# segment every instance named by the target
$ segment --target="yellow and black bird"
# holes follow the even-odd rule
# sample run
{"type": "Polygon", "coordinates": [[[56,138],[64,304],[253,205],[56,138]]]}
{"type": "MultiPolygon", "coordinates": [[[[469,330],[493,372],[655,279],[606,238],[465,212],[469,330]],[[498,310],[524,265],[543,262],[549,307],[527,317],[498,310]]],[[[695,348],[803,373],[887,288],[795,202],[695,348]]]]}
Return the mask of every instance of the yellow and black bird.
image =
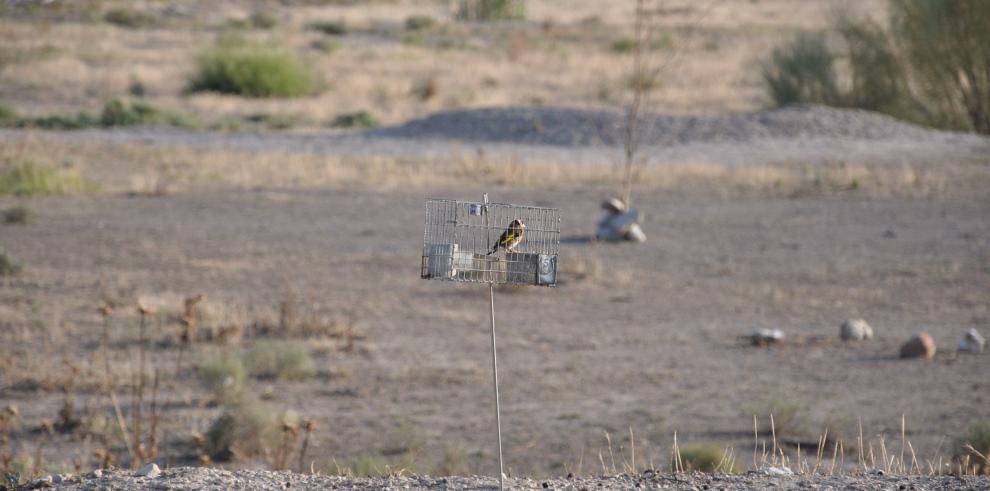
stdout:
{"type": "Polygon", "coordinates": [[[524,238],[526,225],[519,219],[514,219],[500,237],[493,247],[489,254],[494,254],[500,246],[508,252],[515,252],[514,248],[520,244],[524,238]]]}

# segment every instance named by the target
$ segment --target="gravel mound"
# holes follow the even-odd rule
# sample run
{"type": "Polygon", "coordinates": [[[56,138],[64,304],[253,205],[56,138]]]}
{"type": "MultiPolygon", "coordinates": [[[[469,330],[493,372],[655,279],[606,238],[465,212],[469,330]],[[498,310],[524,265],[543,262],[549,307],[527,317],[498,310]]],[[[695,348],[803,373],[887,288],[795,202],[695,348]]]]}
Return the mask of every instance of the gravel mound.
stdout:
{"type": "MultiPolygon", "coordinates": [[[[336,476],[319,476],[256,470],[229,471],[215,468],[187,468],[167,468],[160,476],[153,478],[135,477],[132,472],[120,471],[105,472],[99,477],[92,476],[74,477],[56,485],[62,490],[95,490],[112,489],[124,491],[143,489],[195,490],[348,489],[385,490],[389,489],[468,490],[497,489],[498,481],[492,477],[447,477],[409,476],[385,478],[351,478],[336,476]]],[[[825,489],[862,489],[973,490],[990,488],[990,477],[919,476],[897,476],[874,473],[852,476],[772,476],[757,472],[735,475],[723,475],[698,473],[662,474],[647,471],[642,474],[538,480],[522,478],[508,478],[505,483],[507,489],[543,489],[576,490],[615,489],[706,489],[741,490],[776,488],[812,490],[825,489]]]]}
{"type": "MultiPolygon", "coordinates": [[[[595,165],[620,163],[623,119],[622,113],[547,107],[513,107],[463,110],[440,113],[399,126],[358,133],[237,133],[203,132],[157,127],[140,127],[43,132],[68,141],[114,144],[129,143],[221,149],[254,152],[295,152],[352,158],[391,157],[402,159],[441,159],[482,154],[494,160],[528,161],[595,165]]],[[[797,106],[765,111],[700,115],[650,115],[645,118],[640,156],[653,163],[699,162],[732,165],[779,163],[819,164],[840,161],[885,164],[938,164],[948,162],[986,162],[990,151],[990,137],[925,129],[886,116],[865,111],[814,106],[797,106]]],[[[0,142],[32,131],[20,129],[0,129],[0,142]]]]}
{"type": "MultiPolygon", "coordinates": [[[[763,111],[698,115],[645,115],[642,119],[641,141],[646,145],[685,145],[695,143],[743,142],[760,139],[839,138],[876,140],[899,139],[943,141],[960,135],[924,129],[881,114],[858,110],[811,105],[801,105],[763,111]]],[[[460,110],[440,113],[399,126],[371,132],[375,136],[410,138],[447,139],[481,142],[509,142],[536,145],[586,146],[614,146],[622,143],[626,116],[617,112],[541,107],[509,107],[460,110]]]]}

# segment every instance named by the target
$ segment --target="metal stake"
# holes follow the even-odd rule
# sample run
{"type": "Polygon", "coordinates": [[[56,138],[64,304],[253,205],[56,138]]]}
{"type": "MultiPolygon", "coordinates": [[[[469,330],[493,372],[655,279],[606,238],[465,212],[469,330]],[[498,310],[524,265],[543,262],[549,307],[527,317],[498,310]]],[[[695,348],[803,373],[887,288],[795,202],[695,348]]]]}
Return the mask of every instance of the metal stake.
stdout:
{"type": "MultiPolygon", "coordinates": [[[[490,291],[492,356],[492,363],[496,421],[497,433],[499,473],[499,489],[504,491],[504,482],[502,444],[501,433],[499,396],[497,366],[497,355],[495,331],[495,314],[494,291],[494,275],[489,283],[490,291]]],[[[489,202],[487,192],[484,196],[486,229],[488,230],[489,239],[488,242],[491,243],[491,231],[487,206],[489,202]]]]}

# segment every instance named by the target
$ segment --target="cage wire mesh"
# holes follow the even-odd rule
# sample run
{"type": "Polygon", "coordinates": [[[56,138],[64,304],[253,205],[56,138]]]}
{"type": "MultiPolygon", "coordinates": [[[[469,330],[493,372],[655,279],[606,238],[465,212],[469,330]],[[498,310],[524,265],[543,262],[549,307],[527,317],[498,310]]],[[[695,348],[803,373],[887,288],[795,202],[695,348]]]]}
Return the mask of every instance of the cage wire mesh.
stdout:
{"type": "Polygon", "coordinates": [[[556,284],[557,262],[560,238],[560,217],[557,209],[507,204],[470,202],[442,199],[427,199],[426,204],[426,219],[421,274],[422,278],[464,282],[551,286],[556,284]]]}

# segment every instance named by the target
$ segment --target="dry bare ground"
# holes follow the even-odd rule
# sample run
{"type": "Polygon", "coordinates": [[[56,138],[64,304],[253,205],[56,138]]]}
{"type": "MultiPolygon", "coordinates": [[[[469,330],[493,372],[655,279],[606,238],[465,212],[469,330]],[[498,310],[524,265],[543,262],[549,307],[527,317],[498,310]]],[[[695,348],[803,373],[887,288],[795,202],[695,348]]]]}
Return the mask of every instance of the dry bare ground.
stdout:
{"type": "MultiPolygon", "coordinates": [[[[590,242],[600,200],[616,191],[613,148],[607,138],[576,144],[556,132],[581,131],[603,114],[512,108],[499,111],[455,112],[364,135],[306,131],[286,134],[202,133],[152,128],[72,132],[0,131],[0,161],[25,162],[99,183],[97,191],[61,196],[0,198],[0,209],[27,206],[35,215],[31,224],[0,224],[0,248],[26,265],[18,275],[0,277],[0,444],[3,465],[29,475],[158,462],[164,467],[215,464],[242,470],[169,468],[154,486],[272,486],[284,479],[295,487],[484,487],[494,480],[417,478],[409,474],[492,474],[494,464],[486,299],[481,289],[424,282],[417,277],[425,197],[480,198],[558,207],[564,213],[561,284],[555,289],[499,289],[500,347],[506,468],[513,477],[580,476],[547,482],[554,488],[611,487],[872,487],[986,488],[986,480],[945,476],[974,470],[950,458],[969,423],[989,417],[986,377],[990,356],[957,354],[952,348],[967,328],[990,329],[990,170],[986,138],[921,130],[868,114],[819,108],[663,118],[698,130],[696,140],[656,141],[633,196],[650,241],[639,246],[590,242]],[[673,458],[714,445],[721,471],[788,465],[801,476],[665,474],[673,458]],[[931,333],[940,349],[931,361],[897,360],[897,346],[919,330],[931,333]],[[838,324],[850,317],[866,317],[878,338],[858,345],[838,342],[838,324]],[[787,343],[755,349],[744,338],[755,327],[783,328],[787,343]],[[262,467],[328,474],[401,475],[390,480],[358,480],[243,470],[262,467]],[[512,127],[521,122],[530,129],[507,139],[471,126],[512,127]],[[287,362],[260,362],[281,348],[287,362]],[[763,134],[772,126],[805,132],[763,134]],[[583,476],[629,473],[599,481],[583,476]]],[[[0,70],[0,101],[35,114],[91,108],[126,90],[131,75],[144,81],[154,102],[208,116],[286,110],[320,122],[342,112],[371,108],[388,123],[446,108],[547,102],[581,108],[613,104],[584,76],[611,87],[621,82],[622,60],[608,49],[629,14],[591,2],[533,2],[532,21],[514,41],[512,27],[442,24],[468,47],[421,46],[394,32],[408,15],[426,10],[445,20],[436,2],[279,9],[279,28],[260,32],[306,50],[316,34],[302,27],[314,19],[345,19],[355,30],[332,55],[314,55],[325,71],[341,74],[333,89],[310,99],[256,102],[218,95],[182,95],[179,84],[196,49],[217,34],[213,26],[252,13],[245,3],[229,2],[207,12],[188,2],[173,25],[134,31],[95,22],[48,21],[38,37],[32,23],[0,18],[8,50],[54,45],[54,57],[17,62],[0,70]],[[443,95],[424,101],[407,94],[412,83],[436,76],[443,95]]],[[[695,49],[657,96],[670,112],[751,109],[762,105],[751,60],[788,31],[822,22],[825,2],[719,2],[700,30],[683,28],[695,3],[671,2],[672,31],[695,49]]],[[[116,473],[75,483],[79,488],[151,484],[116,473]]],[[[527,489],[543,483],[517,478],[509,484],[527,489]]]]}

